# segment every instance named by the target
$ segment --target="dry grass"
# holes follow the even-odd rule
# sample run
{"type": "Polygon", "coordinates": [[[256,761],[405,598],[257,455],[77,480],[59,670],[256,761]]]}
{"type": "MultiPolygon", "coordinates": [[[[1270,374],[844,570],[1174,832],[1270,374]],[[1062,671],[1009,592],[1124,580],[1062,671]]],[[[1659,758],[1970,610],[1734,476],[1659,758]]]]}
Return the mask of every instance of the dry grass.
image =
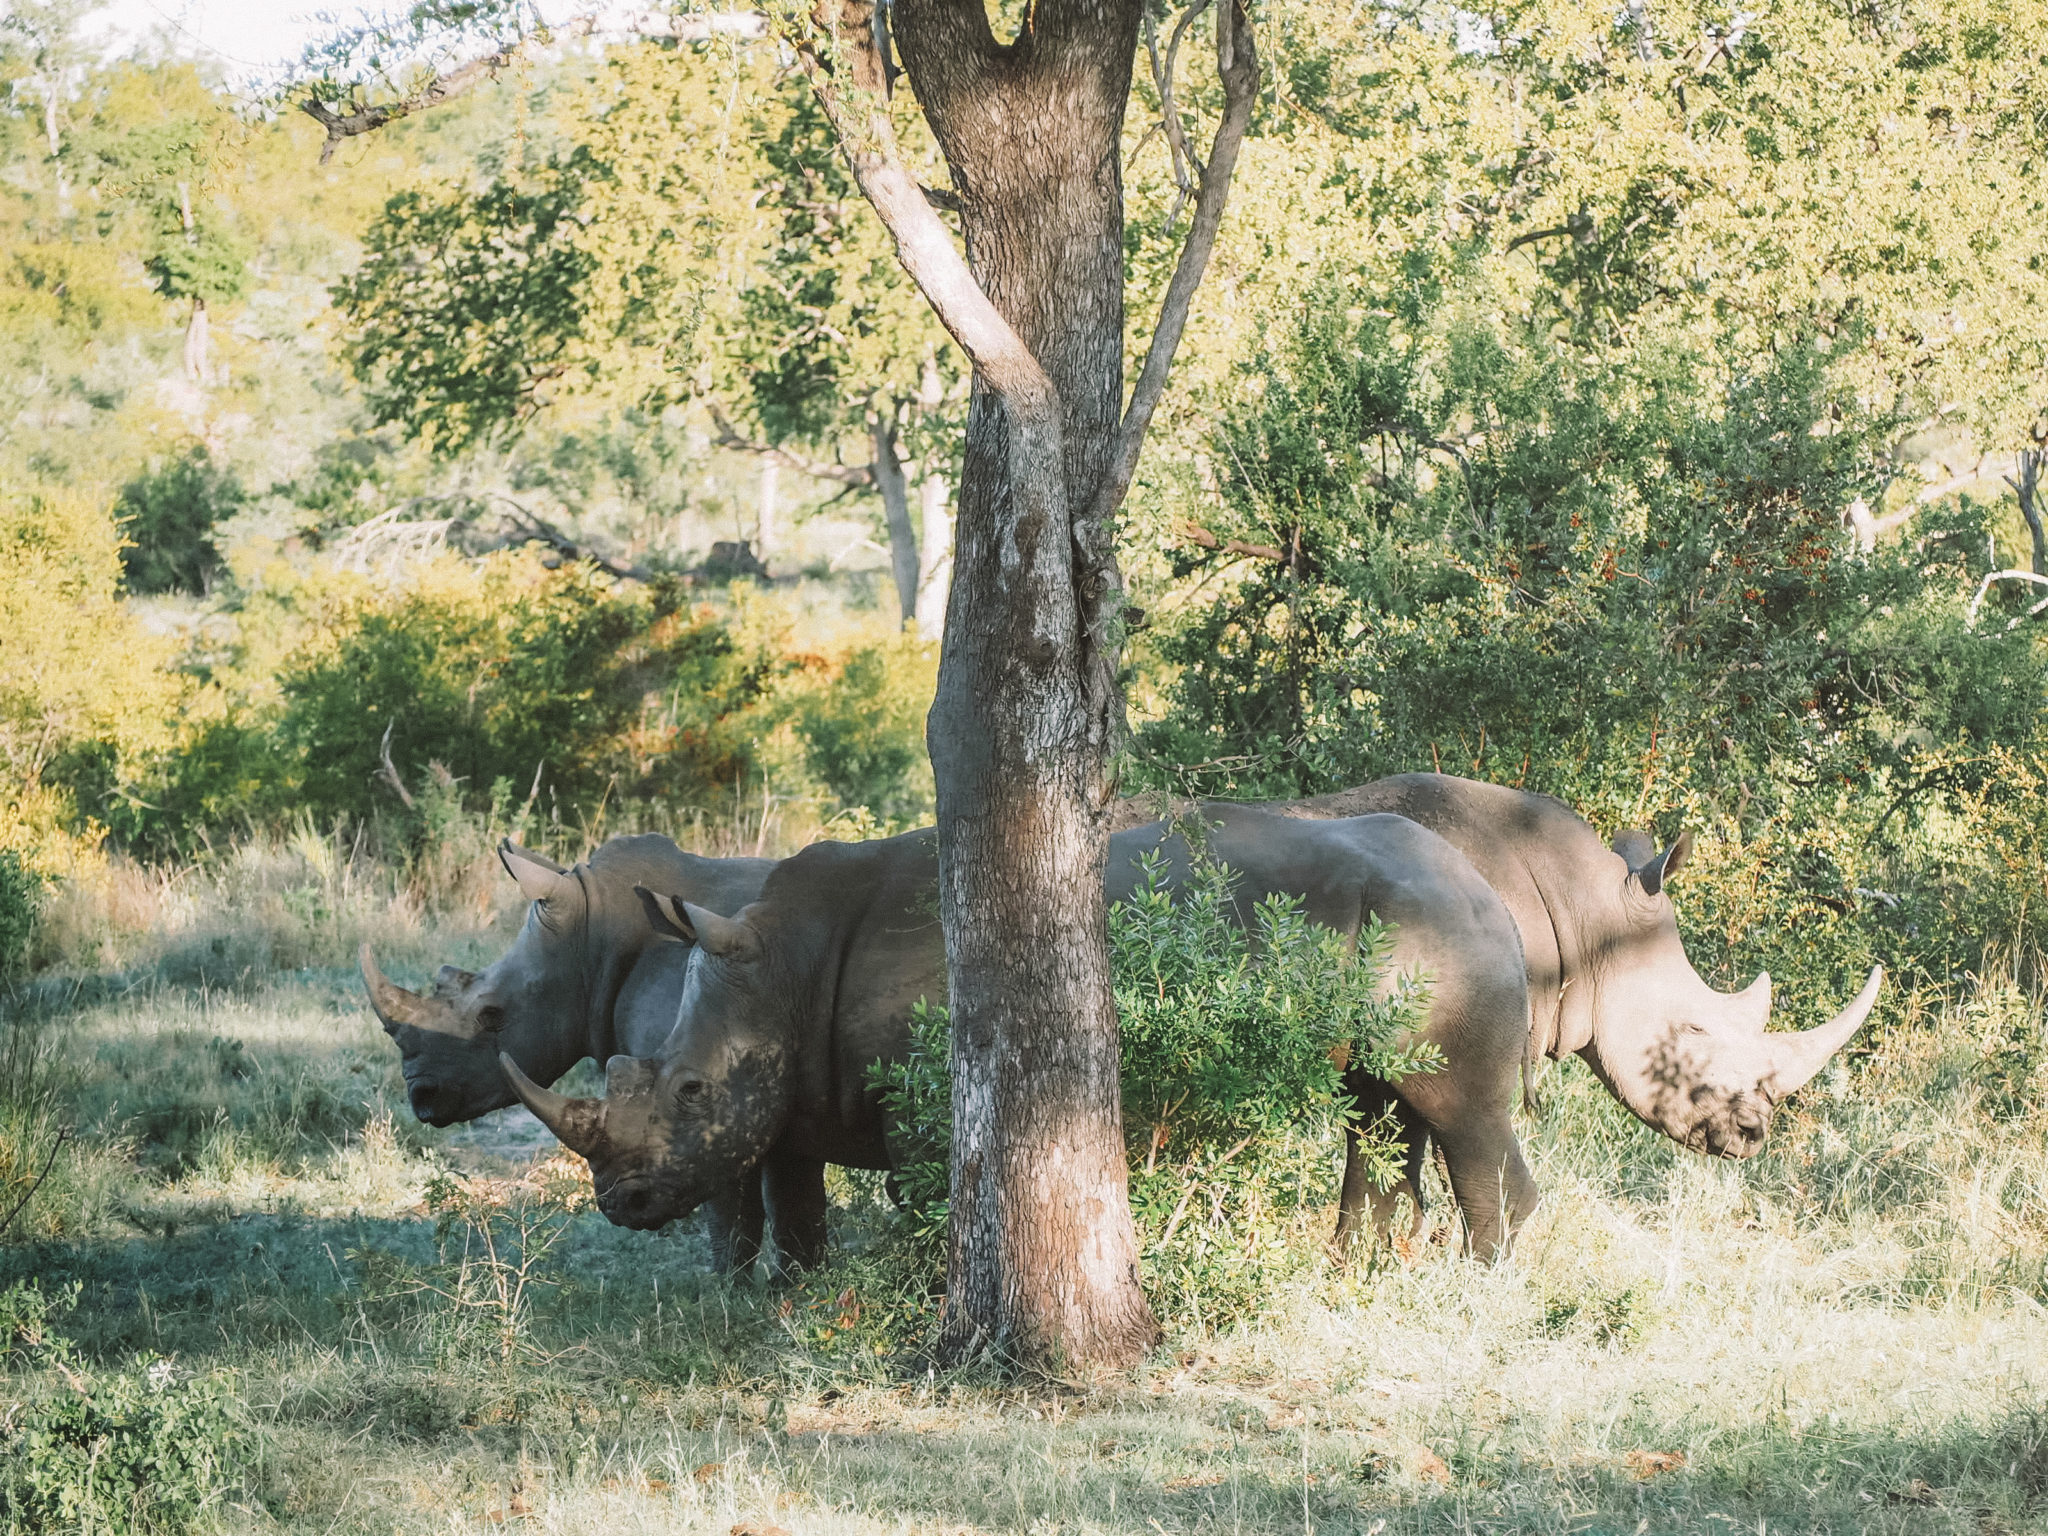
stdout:
{"type": "MultiPolygon", "coordinates": [[[[1899,1009],[1873,1051],[1806,1094],[1764,1158],[1740,1167],[1690,1159],[1631,1124],[1580,1071],[1559,1073],[1527,1138],[1547,1197],[1510,1265],[1479,1269],[1440,1244],[1304,1283],[1259,1324],[1176,1336],[1134,1376],[1083,1385],[945,1377],[898,1348],[894,1319],[926,1305],[860,1256],[793,1294],[711,1283],[695,1231],[633,1235],[576,1215],[518,1320],[514,1354],[464,1345],[448,1298],[485,1295],[463,1221],[428,1200],[446,1170],[511,1180],[542,1144],[522,1113],[433,1134],[403,1116],[394,1058],[357,997],[348,956],[361,935],[415,958],[473,963],[503,942],[508,903],[458,896],[436,910],[327,839],[238,852],[199,872],[111,872],[103,905],[64,919],[84,967],[15,1004],[15,1028],[34,1031],[39,1088],[83,1134],[0,1254],[0,1287],[21,1276],[84,1289],[65,1326],[90,1361],[121,1365],[137,1353],[234,1373],[261,1448],[218,1520],[228,1530],[316,1532],[990,1532],[1813,1531],[2048,1531],[2048,1126],[2039,1004],[2011,987],[1899,1009]]],[[[841,1231],[856,1249],[884,1217],[851,1183],[841,1231]]],[[[25,1399],[64,1389],[48,1373],[10,1363],[0,1394],[25,1399]]]]}

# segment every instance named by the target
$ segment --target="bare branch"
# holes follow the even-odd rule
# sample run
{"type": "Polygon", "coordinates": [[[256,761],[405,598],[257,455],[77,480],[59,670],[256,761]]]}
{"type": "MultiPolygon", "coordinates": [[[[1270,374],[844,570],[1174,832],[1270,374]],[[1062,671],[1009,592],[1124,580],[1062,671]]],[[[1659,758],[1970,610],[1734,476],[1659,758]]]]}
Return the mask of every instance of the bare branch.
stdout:
{"type": "Polygon", "coordinates": [[[1259,69],[1252,29],[1241,0],[1228,0],[1217,13],[1217,64],[1225,91],[1224,110],[1201,182],[1195,213],[1110,458],[1109,467],[1085,519],[1094,529],[1105,529],[1127,495],[1152,417],[1165,391],[1170,369],[1194,296],[1205,273],[1224,214],[1230,182],[1258,90],[1259,69]]]}
{"type": "Polygon", "coordinates": [[[1179,47],[1189,25],[1207,6],[1210,0],[1196,0],[1179,19],[1171,35],[1163,63],[1158,50],[1156,24],[1148,10],[1144,18],[1144,35],[1149,64],[1161,105],[1160,126],[1168,142],[1173,177],[1179,193],[1165,227],[1171,230],[1187,200],[1197,193],[1196,180],[1203,171],[1188,144],[1173,95],[1174,68],[1179,47]]]}
{"type": "Polygon", "coordinates": [[[504,520],[516,536],[506,543],[540,543],[551,549],[565,561],[587,561],[619,579],[649,582],[653,575],[642,567],[613,559],[570,539],[566,533],[520,504],[502,495],[494,494],[491,499],[501,502],[513,510],[504,520]]]}
{"type": "Polygon", "coordinates": [[[1226,554],[1268,560],[1276,563],[1287,564],[1290,558],[1287,552],[1276,546],[1250,543],[1238,539],[1222,540],[1212,531],[1191,521],[1182,520],[1174,530],[1184,541],[1209,550],[1219,550],[1226,554]]]}
{"type": "Polygon", "coordinates": [[[707,400],[706,405],[716,430],[714,441],[717,446],[767,459],[811,477],[835,483],[853,489],[869,489],[877,486],[872,466],[851,466],[812,460],[779,446],[746,437],[736,429],[716,401],[707,400]]]}
{"type": "Polygon", "coordinates": [[[379,747],[380,765],[376,776],[384,781],[396,794],[405,808],[410,811],[415,809],[415,800],[404,784],[390,754],[390,742],[395,724],[395,718],[388,722],[379,747]]]}
{"type": "Polygon", "coordinates": [[[49,1174],[62,1147],[73,1138],[74,1133],[71,1127],[66,1126],[59,1129],[37,1174],[4,1218],[0,1220],[0,1234],[4,1234],[28,1204],[49,1174]]]}
{"type": "MultiPolygon", "coordinates": [[[[1966,609],[1967,621],[1970,627],[1974,627],[1979,609],[1992,584],[2001,581],[2016,581],[2048,588],[2048,575],[2014,569],[1987,572],[1966,609]]],[[[2048,599],[2044,599],[2027,610],[2025,618],[2036,618],[2048,611],[2048,599]]],[[[2016,618],[2007,625],[2008,629],[2015,627],[2021,620],[2016,618]]]]}
{"type": "Polygon", "coordinates": [[[1845,509],[1844,518],[1853,530],[1858,550],[1866,554],[1874,551],[1879,536],[1905,523],[1921,508],[1917,501],[1896,512],[1879,517],[1873,516],[1866,501],[1859,495],[1845,509]]]}
{"type": "Polygon", "coordinates": [[[595,13],[574,18],[557,27],[520,39],[435,76],[422,87],[390,101],[371,103],[352,100],[331,104],[310,96],[299,106],[326,130],[319,161],[327,164],[339,143],[456,99],[497,76],[517,59],[530,42],[548,43],[559,38],[584,38],[601,34],[700,42],[720,35],[756,40],[767,35],[766,16],[748,11],[675,16],[645,11],[612,21],[595,13]]]}

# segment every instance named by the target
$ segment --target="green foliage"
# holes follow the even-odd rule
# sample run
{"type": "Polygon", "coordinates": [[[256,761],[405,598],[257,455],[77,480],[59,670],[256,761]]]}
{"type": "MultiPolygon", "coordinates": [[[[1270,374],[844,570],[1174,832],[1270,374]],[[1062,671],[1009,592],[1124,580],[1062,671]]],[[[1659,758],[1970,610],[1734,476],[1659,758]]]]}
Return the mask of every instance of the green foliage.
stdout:
{"type": "Polygon", "coordinates": [[[12,979],[25,967],[46,882],[17,850],[0,847],[0,984],[12,979]]]}
{"type": "Polygon", "coordinates": [[[950,1018],[948,1009],[921,997],[913,1007],[910,1048],[901,1062],[872,1064],[867,1074],[891,1130],[889,1146],[909,1247],[933,1268],[943,1262],[949,1217],[951,1128],[950,1018]]]}
{"type": "MultiPolygon", "coordinates": [[[[1831,379],[1845,343],[1794,339],[1733,377],[1688,345],[1642,349],[1595,364],[1549,347],[1483,302],[1484,280],[1441,300],[1376,293],[1359,274],[1316,289],[1291,330],[1249,365],[1240,405],[1215,426],[1215,535],[1274,551],[1240,563],[1154,644],[1174,670],[1168,702],[1142,736],[1163,778],[1177,761],[1210,763],[1204,787],[1256,794],[1314,792],[1432,765],[1554,793],[1607,827],[1688,820],[1746,847],[1687,875],[1703,970],[1772,970],[1804,1007],[1833,994],[1870,954],[1942,975],[1948,931],[1855,893],[1934,879],[1945,859],[1915,851],[1935,815],[1996,773],[1995,746],[2030,741],[2048,670],[2028,631],[1969,619],[1990,520],[1971,503],[1922,511],[1913,541],[1865,549],[1841,529],[1842,509],[1860,493],[1878,502],[1892,418],[1863,409],[1831,379]]],[[[1179,559],[1184,575],[1214,568],[1199,546],[1179,559]]]]}
{"type": "Polygon", "coordinates": [[[140,1358],[122,1373],[97,1372],[74,1365],[72,1345],[50,1327],[51,1312],[76,1300],[76,1286],[66,1302],[53,1304],[33,1281],[16,1283],[0,1294],[0,1356],[20,1354],[61,1378],[61,1385],[0,1419],[0,1528],[12,1534],[72,1530],[119,1536],[166,1536],[191,1529],[227,1488],[248,1439],[234,1397],[222,1376],[182,1376],[168,1360],[140,1358]]]}
{"type": "MultiPolygon", "coordinates": [[[[1259,900],[1243,922],[1227,868],[1204,858],[1178,887],[1162,860],[1151,860],[1133,896],[1110,909],[1110,940],[1119,1025],[1123,1110],[1131,1164],[1131,1196],[1156,1309],[1191,1328],[1212,1327],[1257,1315],[1275,1302],[1279,1282],[1311,1272],[1319,1263],[1336,1136],[1350,1107],[1338,1061],[1390,1081],[1441,1064],[1433,1049],[1407,1043],[1426,1006],[1426,978],[1385,975],[1391,932],[1375,922],[1352,943],[1307,921],[1297,899],[1259,900]]],[[[914,1013],[912,1046],[904,1060],[875,1066],[869,1074],[889,1123],[907,1246],[928,1265],[944,1255],[951,1137],[950,1030],[945,1010],[920,1002],[914,1013]]],[[[1373,1126],[1360,1137],[1360,1154],[1384,1184],[1397,1174],[1400,1148],[1385,1127],[1373,1126]]]]}
{"type": "Polygon", "coordinates": [[[751,742],[741,719],[766,686],[772,661],[742,649],[726,625],[706,613],[681,609],[674,589],[619,594],[604,575],[584,563],[550,571],[528,557],[508,552],[470,564],[446,559],[407,587],[311,586],[290,600],[296,641],[277,662],[274,692],[192,715],[178,748],[159,757],[114,827],[143,846],[178,847],[204,829],[247,818],[274,823],[308,815],[316,822],[402,813],[397,797],[379,775],[387,725],[391,758],[418,807],[411,817],[429,846],[435,809],[483,811],[543,778],[554,806],[594,808],[609,793],[684,807],[724,795],[750,762],[751,742]]]}
{"type": "Polygon", "coordinates": [[[166,667],[168,645],[145,631],[119,603],[119,533],[104,507],[75,494],[0,494],[0,673],[0,848],[11,849],[28,868],[47,875],[65,873],[88,855],[96,837],[86,819],[99,806],[73,792],[74,777],[102,785],[136,766],[166,741],[169,720],[183,691],[166,667]]]}
{"type": "MultiPolygon", "coordinates": [[[[1162,860],[1148,862],[1138,888],[1109,912],[1112,970],[1119,1020],[1125,1125],[1132,1159],[1131,1203],[1146,1244],[1145,1262],[1157,1310],[1190,1326],[1215,1326],[1259,1313],[1274,1303],[1277,1283],[1316,1267],[1329,1205],[1332,1149],[1350,1106],[1339,1063],[1390,1082],[1441,1064],[1434,1052],[1405,1040],[1423,1022],[1427,977],[1387,977],[1391,931],[1372,922],[1352,942],[1309,921],[1296,899],[1275,897],[1258,901],[1245,922],[1228,868],[1203,856],[1177,889],[1162,860]]],[[[1396,1175],[1400,1147],[1383,1126],[1361,1134],[1359,1153],[1383,1185],[1396,1175]]]]}
{"type": "Polygon", "coordinates": [[[120,552],[127,590],[145,595],[172,592],[204,594],[220,572],[220,556],[211,536],[215,524],[241,509],[248,497],[234,471],[216,463],[205,446],[195,445],[178,456],[151,466],[124,485],[114,511],[128,544],[120,552]]]}
{"type": "Polygon", "coordinates": [[[548,161],[530,186],[499,179],[478,193],[464,186],[396,194],[368,233],[362,267],[332,290],[335,305],[352,327],[348,358],[379,424],[392,423],[454,455],[524,421],[539,406],[541,390],[563,377],[584,331],[586,303],[579,291],[595,265],[578,240],[582,180],[594,171],[585,154],[548,161]]]}
{"type": "Polygon", "coordinates": [[[933,688],[934,648],[904,637],[888,644],[855,648],[835,676],[801,696],[795,710],[795,727],[803,742],[806,765],[842,808],[866,808],[885,824],[908,824],[928,812],[932,795],[929,764],[924,745],[925,718],[933,688]]]}
{"type": "Polygon", "coordinates": [[[1261,899],[1242,922],[1228,868],[1203,857],[1185,883],[1175,882],[1162,858],[1149,857],[1139,887],[1110,910],[1110,938],[1128,1130],[1150,1163],[1162,1149],[1177,1158],[1270,1140],[1304,1120],[1331,1119],[1345,1108],[1340,1059],[1374,1076],[1395,1080],[1419,1068],[1418,1058],[1395,1042],[1415,1024],[1422,994],[1415,978],[1402,978],[1388,998],[1380,997],[1392,934],[1375,921],[1360,932],[1356,945],[1308,920],[1298,899],[1261,899]]]}

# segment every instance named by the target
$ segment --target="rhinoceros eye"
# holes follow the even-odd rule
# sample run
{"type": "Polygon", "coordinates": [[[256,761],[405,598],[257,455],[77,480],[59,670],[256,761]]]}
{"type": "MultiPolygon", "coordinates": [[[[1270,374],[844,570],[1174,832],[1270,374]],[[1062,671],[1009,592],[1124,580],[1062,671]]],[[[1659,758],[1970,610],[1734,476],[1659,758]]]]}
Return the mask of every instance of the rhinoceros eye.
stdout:
{"type": "Polygon", "coordinates": [[[487,1032],[496,1033],[502,1030],[506,1022],[505,1010],[496,1005],[486,1005],[478,1011],[477,1018],[480,1027],[487,1032]]]}
{"type": "Polygon", "coordinates": [[[707,1085],[703,1078],[693,1075],[679,1079],[674,1090],[678,1098],[686,1102],[697,1100],[705,1092],[707,1085]]]}

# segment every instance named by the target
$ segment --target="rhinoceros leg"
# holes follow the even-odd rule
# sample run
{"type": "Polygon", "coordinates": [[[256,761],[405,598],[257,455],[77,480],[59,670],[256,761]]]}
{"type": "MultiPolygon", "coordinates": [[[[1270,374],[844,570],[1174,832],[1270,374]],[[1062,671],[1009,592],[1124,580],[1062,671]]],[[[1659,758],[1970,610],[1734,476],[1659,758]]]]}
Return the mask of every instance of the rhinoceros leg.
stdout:
{"type": "Polygon", "coordinates": [[[1431,1130],[1443,1153],[1448,1177],[1466,1228],[1466,1248],[1474,1257],[1490,1262],[1507,1254],[1517,1228],[1538,1202],[1538,1188],[1522,1157],[1505,1110],[1496,1118],[1490,1117],[1445,1131],[1431,1130]]]}
{"type": "Polygon", "coordinates": [[[1355,1239],[1362,1219],[1368,1216],[1375,1232],[1390,1233],[1397,1219],[1400,1199],[1405,1196],[1410,1203],[1409,1234],[1420,1226],[1424,1207],[1420,1178],[1429,1134],[1428,1128],[1383,1080],[1357,1075],[1345,1083],[1355,1102],[1354,1118],[1346,1128],[1346,1157],[1333,1247],[1341,1259],[1355,1239]],[[1406,1145],[1402,1175],[1388,1188],[1380,1189],[1371,1178],[1359,1150],[1360,1130],[1392,1111],[1406,1145]]]}
{"type": "Polygon", "coordinates": [[[764,1181],[780,1274],[787,1277],[818,1266],[824,1259],[827,1235],[827,1203],[823,1161],[798,1158],[776,1158],[763,1165],[764,1181]]]}
{"type": "Polygon", "coordinates": [[[706,1208],[714,1273],[737,1280],[750,1274],[761,1249],[765,1212],[762,1172],[750,1169],[728,1190],[707,1200],[706,1208]]]}

